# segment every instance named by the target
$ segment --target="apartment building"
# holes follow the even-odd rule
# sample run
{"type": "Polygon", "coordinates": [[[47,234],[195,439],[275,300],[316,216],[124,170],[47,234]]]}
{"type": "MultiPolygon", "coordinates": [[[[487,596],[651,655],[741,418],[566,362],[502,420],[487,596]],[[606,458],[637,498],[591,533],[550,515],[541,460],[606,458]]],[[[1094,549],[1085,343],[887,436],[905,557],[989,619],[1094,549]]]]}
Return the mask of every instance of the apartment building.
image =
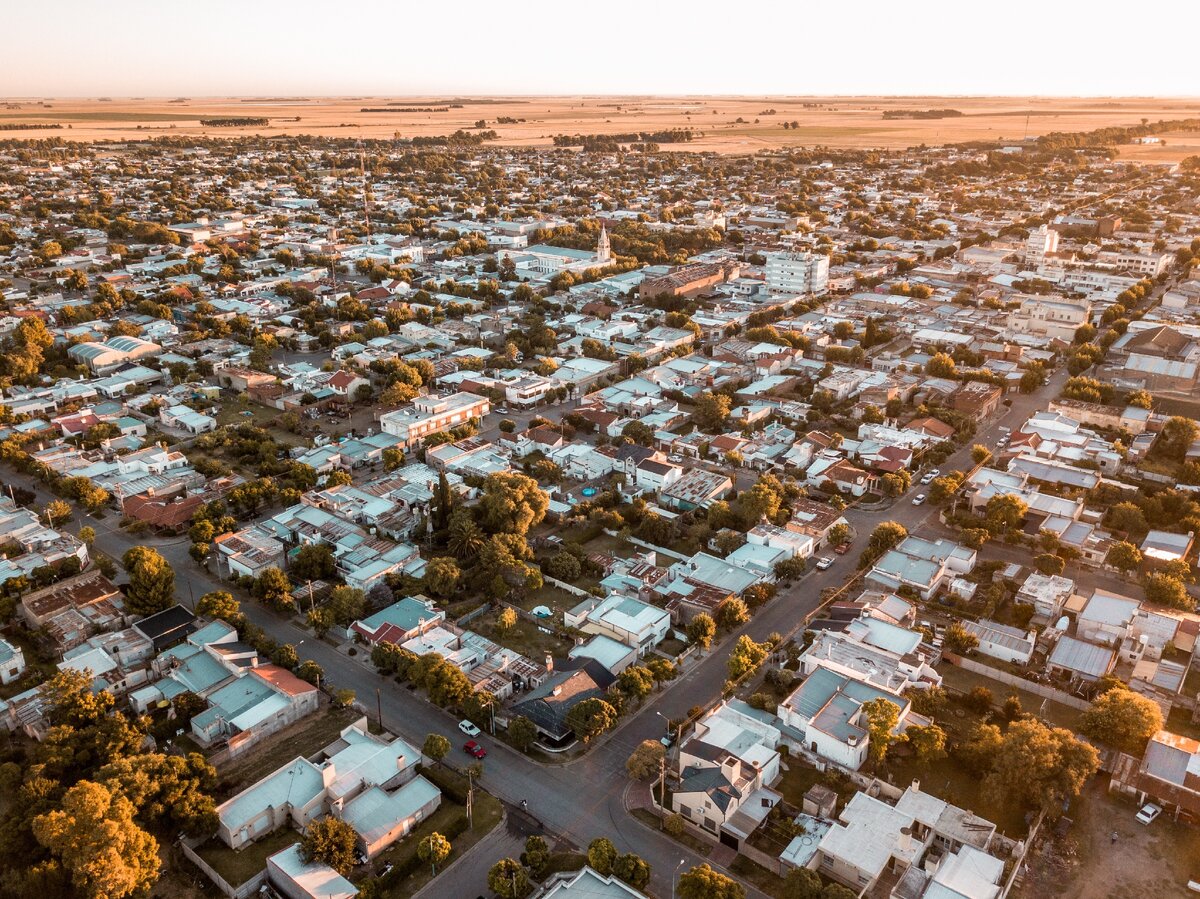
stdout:
{"type": "Polygon", "coordinates": [[[380,427],[384,433],[400,438],[404,449],[418,445],[431,435],[452,429],[475,418],[480,418],[488,413],[492,407],[486,398],[463,392],[459,392],[443,396],[434,395],[418,397],[408,406],[380,415],[380,427]]]}
{"type": "Polygon", "coordinates": [[[765,274],[768,291],[775,294],[823,294],[828,290],[829,274],[829,257],[807,251],[801,252],[790,251],[766,254],[765,274]]]}

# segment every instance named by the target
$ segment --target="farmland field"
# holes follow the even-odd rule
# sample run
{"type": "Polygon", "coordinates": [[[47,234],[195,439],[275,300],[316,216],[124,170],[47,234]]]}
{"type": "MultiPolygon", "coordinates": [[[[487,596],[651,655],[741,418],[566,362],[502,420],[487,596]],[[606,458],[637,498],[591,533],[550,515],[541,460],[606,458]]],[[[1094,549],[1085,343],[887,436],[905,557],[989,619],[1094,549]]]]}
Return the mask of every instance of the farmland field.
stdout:
{"type": "MultiPolygon", "coordinates": [[[[203,98],[91,99],[9,99],[0,106],[0,124],[61,124],[63,129],[3,131],[0,137],[119,141],[162,136],[230,136],[252,134],[382,138],[445,135],[460,129],[472,130],[480,120],[497,134],[500,146],[550,147],[555,134],[617,134],[689,128],[701,134],[690,143],[662,144],[663,149],[742,153],[789,146],[873,147],[888,148],[978,140],[1016,141],[1051,131],[1079,131],[1200,115],[1200,99],[1174,98],[839,97],[758,97],[532,96],[481,98],[423,97],[341,97],[302,99],[203,98]],[[200,125],[201,118],[268,118],[267,126],[212,127],[200,125]],[[961,114],[943,118],[884,118],[882,113],[949,109],[961,114]]],[[[1200,134],[1167,134],[1163,144],[1122,147],[1122,156],[1141,161],[1169,163],[1200,151],[1200,134]]]]}

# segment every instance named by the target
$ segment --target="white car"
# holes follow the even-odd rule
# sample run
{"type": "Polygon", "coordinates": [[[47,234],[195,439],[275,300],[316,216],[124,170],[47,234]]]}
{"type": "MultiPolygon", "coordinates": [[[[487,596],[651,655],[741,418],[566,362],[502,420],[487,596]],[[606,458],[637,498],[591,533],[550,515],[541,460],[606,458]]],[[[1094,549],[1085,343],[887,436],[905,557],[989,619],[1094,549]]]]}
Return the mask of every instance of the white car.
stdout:
{"type": "Polygon", "coordinates": [[[918,494],[912,501],[912,505],[919,506],[923,504],[926,500],[925,494],[918,494]]]}
{"type": "Polygon", "coordinates": [[[469,720],[465,719],[459,722],[458,726],[461,732],[469,737],[477,737],[481,735],[480,729],[469,720]]]}
{"type": "Polygon", "coordinates": [[[816,565],[816,568],[823,571],[829,568],[834,564],[834,560],[830,557],[821,557],[816,565]]]}
{"type": "Polygon", "coordinates": [[[931,484],[935,476],[931,473],[926,473],[920,480],[921,485],[927,485],[931,484]]]}
{"type": "Polygon", "coordinates": [[[940,469],[936,468],[931,468],[927,473],[928,476],[932,478],[936,478],[940,476],[940,469]]]}
{"type": "Polygon", "coordinates": [[[1151,823],[1161,814],[1162,810],[1161,806],[1153,803],[1148,803],[1141,808],[1135,817],[1138,822],[1148,826],[1151,823]]]}

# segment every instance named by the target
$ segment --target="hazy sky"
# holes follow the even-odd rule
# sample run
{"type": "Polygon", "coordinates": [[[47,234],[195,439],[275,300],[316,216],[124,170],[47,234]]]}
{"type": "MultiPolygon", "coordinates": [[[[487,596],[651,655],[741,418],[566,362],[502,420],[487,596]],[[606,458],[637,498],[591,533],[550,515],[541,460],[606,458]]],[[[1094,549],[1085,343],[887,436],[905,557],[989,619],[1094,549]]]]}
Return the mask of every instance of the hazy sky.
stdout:
{"type": "Polygon", "coordinates": [[[1195,0],[1143,0],[1135,5],[1104,0],[951,0],[806,2],[802,0],[552,0],[416,2],[401,0],[212,0],[202,3],[0,0],[0,96],[344,95],[349,94],[497,93],[900,94],[1200,95],[1195,0]]]}

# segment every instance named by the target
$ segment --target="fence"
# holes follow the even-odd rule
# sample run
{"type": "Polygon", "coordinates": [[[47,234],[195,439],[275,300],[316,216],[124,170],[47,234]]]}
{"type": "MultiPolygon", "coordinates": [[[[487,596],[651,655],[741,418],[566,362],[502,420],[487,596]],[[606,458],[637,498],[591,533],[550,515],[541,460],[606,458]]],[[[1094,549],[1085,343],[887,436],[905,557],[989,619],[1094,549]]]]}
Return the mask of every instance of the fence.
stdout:
{"type": "Polygon", "coordinates": [[[193,846],[201,844],[202,839],[180,839],[180,846],[185,857],[198,867],[223,894],[233,899],[245,899],[256,894],[267,881],[268,872],[265,867],[258,873],[242,884],[236,887],[232,886],[195,851],[193,846]]]}
{"type": "Polygon", "coordinates": [[[548,576],[543,573],[543,578],[545,583],[553,585],[575,596],[583,598],[595,598],[593,594],[586,590],[548,576]]]}
{"type": "Polygon", "coordinates": [[[690,557],[650,543],[632,536],[626,538],[629,542],[648,550],[665,555],[676,560],[685,560],[690,557]]]}
{"type": "Polygon", "coordinates": [[[945,660],[967,670],[1073,708],[1083,710],[1090,708],[1090,703],[1082,699],[1052,687],[1034,682],[964,657],[946,653],[945,660]]]}

